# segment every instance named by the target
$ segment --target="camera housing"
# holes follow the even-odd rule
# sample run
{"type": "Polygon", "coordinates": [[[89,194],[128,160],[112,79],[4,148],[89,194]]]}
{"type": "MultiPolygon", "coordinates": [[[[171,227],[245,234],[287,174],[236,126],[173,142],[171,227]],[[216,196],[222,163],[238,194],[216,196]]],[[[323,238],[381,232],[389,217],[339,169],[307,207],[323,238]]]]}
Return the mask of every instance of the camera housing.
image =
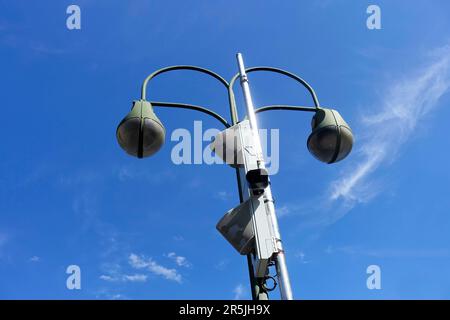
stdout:
{"type": "Polygon", "coordinates": [[[250,170],[246,173],[246,178],[250,188],[253,190],[258,191],[263,191],[269,184],[269,178],[268,171],[264,168],[260,168],[256,169],[250,170]]]}

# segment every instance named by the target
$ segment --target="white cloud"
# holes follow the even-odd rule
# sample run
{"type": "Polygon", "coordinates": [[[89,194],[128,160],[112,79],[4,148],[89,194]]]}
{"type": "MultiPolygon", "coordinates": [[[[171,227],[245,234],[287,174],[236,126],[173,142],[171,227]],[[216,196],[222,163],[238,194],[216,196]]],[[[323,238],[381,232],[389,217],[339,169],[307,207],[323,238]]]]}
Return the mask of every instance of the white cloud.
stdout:
{"type": "Polygon", "coordinates": [[[129,257],[129,263],[133,268],[138,269],[145,269],[156,275],[161,276],[168,280],[174,281],[180,283],[182,282],[182,277],[176,269],[170,269],[158,264],[150,258],[146,258],[142,256],[139,256],[133,253],[129,257]]]}
{"type": "Polygon", "coordinates": [[[167,257],[171,259],[180,267],[191,267],[192,265],[185,257],[181,256],[177,256],[175,252],[171,252],[167,254],[167,257]]]}
{"type": "Polygon", "coordinates": [[[214,265],[214,268],[220,271],[224,271],[227,267],[229,264],[229,260],[225,260],[227,259],[223,260],[222,260],[218,262],[218,263],[214,265]]]}
{"type": "Polygon", "coordinates": [[[101,275],[99,278],[102,280],[110,282],[113,282],[118,280],[117,278],[109,275],[101,275]]]}
{"type": "Polygon", "coordinates": [[[129,299],[128,297],[120,293],[114,293],[109,291],[111,290],[104,288],[103,289],[96,291],[95,294],[96,299],[100,299],[117,300],[129,299]]]}
{"type": "Polygon", "coordinates": [[[133,253],[129,255],[129,263],[133,268],[140,269],[144,268],[148,266],[148,262],[144,261],[143,258],[142,258],[137,255],[133,253]]]}
{"type": "Polygon", "coordinates": [[[369,202],[383,190],[384,182],[380,176],[380,167],[394,163],[403,145],[413,138],[421,122],[433,111],[438,107],[440,98],[450,91],[450,45],[432,51],[429,61],[422,67],[417,68],[404,76],[392,79],[388,84],[382,100],[377,102],[378,108],[372,108],[373,113],[364,116],[355,131],[356,141],[352,156],[343,165],[343,170],[337,178],[331,181],[323,194],[314,198],[306,199],[300,203],[289,203],[276,209],[280,217],[295,215],[302,215],[302,228],[330,225],[341,219],[357,204],[369,202]]]}
{"type": "Polygon", "coordinates": [[[276,208],[276,213],[279,218],[286,216],[288,216],[291,212],[291,208],[289,206],[285,205],[281,206],[276,208]]]}
{"type": "Polygon", "coordinates": [[[173,240],[178,242],[183,241],[185,240],[183,236],[179,235],[175,235],[174,237],[173,235],[173,240]]]}
{"type": "Polygon", "coordinates": [[[233,289],[234,298],[232,299],[236,300],[240,300],[243,299],[244,295],[246,294],[246,290],[244,286],[245,285],[239,284],[233,289]]]}
{"type": "Polygon", "coordinates": [[[123,278],[124,281],[133,282],[146,282],[148,277],[147,275],[141,274],[134,274],[132,275],[124,275],[123,278]]]}
{"type": "Polygon", "coordinates": [[[214,196],[217,200],[218,199],[222,201],[226,201],[233,197],[233,195],[226,191],[219,191],[214,194],[214,196]]]}
{"type": "Polygon", "coordinates": [[[121,265],[117,263],[104,263],[100,266],[104,273],[99,278],[104,281],[111,282],[146,282],[148,277],[147,275],[139,273],[129,274],[122,271],[123,269],[121,265]]]}
{"type": "Polygon", "coordinates": [[[344,174],[331,183],[330,200],[345,199],[350,207],[359,202],[366,202],[373,198],[380,190],[370,179],[374,173],[381,165],[391,163],[395,158],[403,144],[410,139],[421,120],[438,106],[438,101],[450,89],[450,45],[435,51],[432,60],[427,67],[412,72],[403,79],[394,79],[380,104],[378,111],[361,119],[364,126],[360,131],[364,132],[357,143],[358,148],[354,151],[357,155],[357,160],[348,164],[344,174]]]}
{"type": "Polygon", "coordinates": [[[131,275],[113,273],[109,275],[104,275],[104,274],[99,277],[102,280],[109,282],[146,282],[148,277],[147,275],[143,274],[135,274],[131,275]]]}
{"type": "Polygon", "coordinates": [[[294,255],[295,257],[299,259],[302,264],[306,264],[310,262],[309,260],[306,260],[306,254],[302,251],[297,251],[294,255]]]}
{"type": "Polygon", "coordinates": [[[32,256],[29,260],[31,262],[39,262],[41,260],[40,257],[36,256],[32,256]]]}

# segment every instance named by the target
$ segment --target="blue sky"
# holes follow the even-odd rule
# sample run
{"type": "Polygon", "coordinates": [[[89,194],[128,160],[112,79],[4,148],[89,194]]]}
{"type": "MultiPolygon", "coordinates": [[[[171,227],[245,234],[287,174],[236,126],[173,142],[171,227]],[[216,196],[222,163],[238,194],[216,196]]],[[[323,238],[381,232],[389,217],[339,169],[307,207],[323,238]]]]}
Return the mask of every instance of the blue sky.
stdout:
{"type": "MultiPolygon", "coordinates": [[[[18,1],[0,1],[1,109],[3,113],[0,167],[0,298],[15,299],[229,299],[250,297],[246,261],[216,232],[215,225],[225,212],[238,204],[234,171],[224,165],[173,165],[170,155],[175,142],[170,141],[170,133],[177,128],[193,129],[195,120],[201,120],[204,129],[217,127],[217,123],[202,114],[183,110],[155,109],[167,130],[166,144],[156,156],[139,161],[123,153],[115,139],[116,126],[130,108],[132,100],[140,98],[140,86],[146,75],[159,68],[176,64],[191,64],[209,68],[229,79],[237,70],[234,53],[242,51],[248,66],[267,65],[283,68],[298,74],[314,85],[322,105],[338,109],[355,132],[354,152],[339,164],[325,165],[315,160],[306,149],[311,113],[268,112],[259,116],[260,127],[280,129],[280,171],[271,178],[295,297],[299,299],[386,299],[450,298],[450,212],[447,125],[450,114],[450,4],[446,1],[251,1],[201,1],[193,2],[141,1],[18,1]],[[66,7],[73,3],[81,7],[82,29],[69,31],[66,27],[66,7]],[[82,290],[67,290],[65,269],[73,263],[81,267],[82,290]],[[371,3],[381,6],[382,30],[366,29],[366,9],[371,3]],[[367,266],[380,265],[382,290],[367,290],[367,266]]],[[[148,91],[149,99],[192,103],[208,106],[228,117],[226,93],[219,84],[205,76],[186,71],[164,75],[152,82],[148,91]]],[[[279,103],[305,105],[312,104],[306,92],[292,81],[263,72],[250,77],[255,106],[279,103]]],[[[241,117],[244,112],[243,99],[236,88],[241,117]]]]}

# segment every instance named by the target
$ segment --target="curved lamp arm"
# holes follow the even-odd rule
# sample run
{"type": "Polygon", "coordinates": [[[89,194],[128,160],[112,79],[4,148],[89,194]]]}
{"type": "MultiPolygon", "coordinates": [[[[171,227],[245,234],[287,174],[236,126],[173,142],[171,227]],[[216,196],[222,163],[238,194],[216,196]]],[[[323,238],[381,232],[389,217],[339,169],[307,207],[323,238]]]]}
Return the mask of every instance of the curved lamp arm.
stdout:
{"type": "Polygon", "coordinates": [[[164,73],[171,71],[178,70],[187,70],[198,71],[209,75],[215,78],[221,82],[224,86],[228,88],[228,82],[223,78],[219,75],[207,69],[195,66],[187,65],[177,65],[175,66],[171,66],[160,69],[147,76],[143,83],[141,91],[141,97],[144,101],[146,98],[146,88],[148,84],[149,81],[158,75],[164,73]]]}
{"type": "Polygon", "coordinates": [[[199,106],[188,104],[181,103],[163,102],[156,101],[152,101],[150,102],[152,106],[165,107],[172,107],[177,108],[188,109],[202,112],[211,116],[212,116],[221,122],[226,128],[230,128],[230,124],[222,117],[218,114],[214,112],[209,109],[199,106]]]}
{"type": "MultiPolygon", "coordinates": [[[[255,109],[255,114],[267,111],[274,110],[283,110],[300,111],[313,112],[317,112],[317,108],[316,107],[302,106],[282,105],[268,105],[270,106],[265,106],[255,109]]],[[[248,116],[245,116],[244,119],[248,119],[248,116]]]]}
{"type": "MultiPolygon", "coordinates": [[[[142,85],[141,92],[141,99],[146,100],[147,87],[150,80],[159,75],[168,72],[178,70],[188,70],[200,72],[211,76],[216,79],[226,87],[228,91],[228,96],[232,121],[233,124],[237,123],[236,105],[233,92],[228,90],[229,84],[225,79],[216,73],[210,70],[203,68],[195,66],[187,65],[177,65],[163,68],[156,71],[146,77],[142,85]]],[[[165,107],[174,107],[185,108],[200,111],[211,115],[220,121],[226,126],[230,126],[227,121],[223,122],[224,118],[212,111],[206,108],[186,104],[174,103],[164,103],[164,105],[158,105],[165,107]]]]}
{"type": "MultiPolygon", "coordinates": [[[[246,69],[246,72],[249,73],[259,71],[264,71],[273,72],[285,75],[295,80],[304,86],[309,92],[313,100],[315,106],[314,110],[301,110],[297,108],[272,108],[271,106],[267,107],[260,108],[260,111],[255,110],[255,112],[260,112],[270,110],[288,110],[311,111],[316,111],[320,108],[320,104],[318,100],[317,96],[312,86],[308,84],[305,80],[296,75],[292,73],[278,68],[261,66],[262,67],[254,67],[246,69]]],[[[229,86],[229,91],[231,95],[234,95],[233,88],[235,81],[239,78],[240,74],[238,72],[231,80],[229,86]]]]}
{"type": "Polygon", "coordinates": [[[300,106],[282,105],[269,105],[271,106],[266,106],[255,109],[255,113],[258,113],[271,110],[285,110],[300,111],[313,112],[317,112],[317,108],[315,107],[300,106]]]}

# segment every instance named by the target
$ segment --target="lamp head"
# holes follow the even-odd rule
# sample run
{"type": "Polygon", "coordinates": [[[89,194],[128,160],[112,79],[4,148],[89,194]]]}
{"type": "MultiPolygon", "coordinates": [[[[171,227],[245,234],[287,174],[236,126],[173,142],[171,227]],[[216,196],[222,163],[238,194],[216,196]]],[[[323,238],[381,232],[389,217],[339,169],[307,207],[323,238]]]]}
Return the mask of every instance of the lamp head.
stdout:
{"type": "Polygon", "coordinates": [[[141,158],[151,156],[159,150],[163,144],[165,139],[165,129],[161,122],[155,114],[151,105],[150,102],[143,100],[137,100],[133,102],[132,109],[124,119],[120,123],[117,128],[116,134],[119,145],[129,154],[141,158]]]}
{"type": "Polygon", "coordinates": [[[312,118],[312,132],[308,138],[307,143],[308,150],[316,158],[321,161],[329,164],[337,162],[345,158],[351,151],[353,144],[353,136],[350,127],[336,110],[320,108],[312,118]]]}

